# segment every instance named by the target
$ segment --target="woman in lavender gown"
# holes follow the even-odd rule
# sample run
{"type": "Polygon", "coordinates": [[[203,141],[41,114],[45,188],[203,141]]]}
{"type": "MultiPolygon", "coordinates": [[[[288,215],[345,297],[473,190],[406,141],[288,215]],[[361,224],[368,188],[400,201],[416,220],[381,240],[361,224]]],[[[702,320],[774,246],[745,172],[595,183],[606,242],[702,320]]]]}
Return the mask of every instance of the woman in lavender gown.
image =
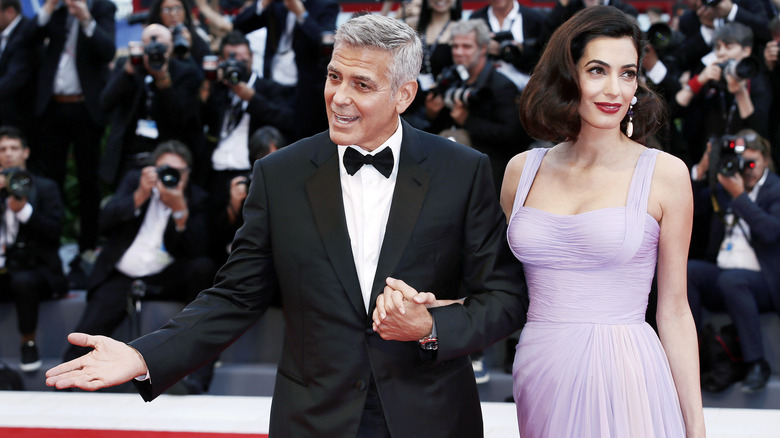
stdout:
{"type": "MultiPolygon", "coordinates": [[[[642,145],[659,126],[665,113],[661,100],[637,77],[646,45],[636,23],[612,6],[586,7],[554,32],[520,100],[521,121],[532,137],[561,142],[549,149],[534,149],[514,157],[507,167],[500,200],[508,221],[507,242],[525,271],[530,301],[526,324],[521,333],[513,367],[514,393],[521,437],[648,437],[665,438],[706,436],[699,382],[697,340],[686,292],[686,262],[692,223],[692,194],[687,167],[678,158],[642,145]],[[660,338],[645,321],[648,297],[656,268],[658,288],[657,322],[660,338]]],[[[396,281],[378,299],[374,315],[375,329],[412,302],[432,307],[452,304],[396,281]]]]}
{"type": "Polygon", "coordinates": [[[692,197],[687,167],[675,157],[642,145],[663,119],[662,101],[638,78],[645,43],[636,23],[613,7],[601,6],[584,9],[555,31],[521,99],[521,122],[534,138],[561,142],[549,149],[535,149],[518,155],[508,164],[500,201],[508,219],[508,244],[525,269],[530,299],[528,318],[516,351],[512,377],[522,438],[557,436],[608,437],[697,437],[705,435],[698,371],[697,338],[686,295],[686,262],[692,222],[692,197]],[[659,337],[644,320],[648,297],[657,266],[659,337]]]}

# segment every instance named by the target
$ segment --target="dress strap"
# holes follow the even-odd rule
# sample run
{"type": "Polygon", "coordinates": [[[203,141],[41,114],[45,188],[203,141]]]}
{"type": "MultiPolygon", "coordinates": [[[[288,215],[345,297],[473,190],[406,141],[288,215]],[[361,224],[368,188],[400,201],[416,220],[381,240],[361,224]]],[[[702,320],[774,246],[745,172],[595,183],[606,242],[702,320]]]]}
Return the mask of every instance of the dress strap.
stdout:
{"type": "Polygon", "coordinates": [[[644,234],[645,224],[645,216],[647,212],[648,199],[656,158],[659,150],[647,148],[640,156],[636,164],[630,185],[625,213],[626,224],[624,241],[621,249],[606,263],[622,263],[633,258],[640,246],[644,234]]]}
{"type": "Polygon", "coordinates": [[[514,216],[519,208],[523,206],[544,157],[549,149],[547,148],[535,148],[530,150],[526,158],[519,183],[517,188],[511,216],[514,216]]]}

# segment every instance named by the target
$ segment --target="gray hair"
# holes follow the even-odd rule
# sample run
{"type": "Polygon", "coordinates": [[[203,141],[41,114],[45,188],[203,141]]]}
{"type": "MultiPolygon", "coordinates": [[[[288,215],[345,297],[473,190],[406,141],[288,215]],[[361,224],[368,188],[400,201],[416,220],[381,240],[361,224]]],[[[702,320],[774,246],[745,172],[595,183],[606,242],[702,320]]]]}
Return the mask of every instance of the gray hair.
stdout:
{"type": "Polygon", "coordinates": [[[477,45],[481,48],[486,47],[489,43],[491,39],[490,34],[490,30],[484,20],[478,19],[473,19],[469,20],[462,20],[453,24],[450,30],[451,37],[458,36],[467,35],[472,32],[475,33],[477,45]]]}
{"type": "Polygon", "coordinates": [[[415,31],[405,23],[385,16],[374,14],[368,14],[352,18],[340,26],[335,33],[334,49],[338,49],[342,45],[388,52],[392,54],[392,59],[388,69],[388,73],[393,95],[400,89],[401,85],[410,81],[415,81],[420,72],[423,55],[421,40],[415,31]]]}

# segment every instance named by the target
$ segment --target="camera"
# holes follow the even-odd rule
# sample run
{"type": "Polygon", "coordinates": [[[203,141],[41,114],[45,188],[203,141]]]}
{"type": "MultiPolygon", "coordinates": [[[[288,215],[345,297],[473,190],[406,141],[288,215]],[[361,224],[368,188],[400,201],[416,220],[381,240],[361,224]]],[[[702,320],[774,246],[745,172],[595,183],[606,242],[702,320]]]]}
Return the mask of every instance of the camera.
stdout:
{"type": "Polygon", "coordinates": [[[710,162],[715,164],[713,171],[721,174],[725,176],[732,176],[738,172],[740,173],[747,169],[755,167],[755,162],[751,160],[745,160],[742,155],[745,149],[745,145],[737,143],[738,137],[733,135],[724,135],[719,137],[715,136],[710,138],[711,149],[710,158],[710,162]]]}
{"type": "Polygon", "coordinates": [[[179,170],[168,165],[162,165],[156,169],[158,176],[158,178],[161,182],[166,188],[175,188],[179,183],[181,179],[181,174],[179,170]]]}
{"type": "Polygon", "coordinates": [[[522,55],[520,48],[514,43],[514,37],[511,31],[507,30],[508,31],[501,31],[494,34],[493,40],[499,43],[498,58],[510,64],[515,65],[519,62],[522,55]]]}
{"type": "Polygon", "coordinates": [[[730,75],[735,77],[739,80],[743,80],[753,78],[758,72],[760,67],[759,62],[756,58],[751,57],[747,57],[739,61],[729,60],[718,64],[722,70],[722,80],[726,81],[726,75],[730,75]]]}
{"type": "Polygon", "coordinates": [[[470,77],[466,67],[462,65],[454,65],[444,69],[438,77],[435,85],[430,91],[436,95],[442,95],[445,105],[449,108],[453,107],[456,99],[460,99],[467,108],[471,102],[472,104],[474,99],[481,91],[475,87],[468,86],[466,83],[470,77]]]}
{"type": "Polygon", "coordinates": [[[241,61],[235,59],[235,53],[230,53],[228,59],[219,64],[218,68],[223,71],[223,79],[227,80],[228,83],[235,85],[241,82],[246,82],[249,78],[249,73],[245,64],[241,61]]]}
{"type": "Polygon", "coordinates": [[[252,181],[252,173],[251,171],[246,174],[245,174],[243,179],[238,183],[243,184],[247,185],[246,186],[247,191],[248,191],[252,181]]]}
{"type": "Polygon", "coordinates": [[[153,35],[150,42],[144,47],[144,52],[147,56],[149,67],[154,70],[161,70],[166,61],[167,46],[164,44],[157,41],[157,36],[153,35]]]}
{"type": "Polygon", "coordinates": [[[702,3],[704,6],[713,7],[717,6],[720,2],[722,0],[702,0],[702,3]]]}
{"type": "MultiPolygon", "coordinates": [[[[655,51],[659,59],[663,59],[675,52],[681,44],[683,37],[681,33],[675,33],[667,23],[659,22],[650,26],[646,32],[646,36],[649,44],[655,51]]],[[[674,63],[677,62],[673,60],[668,62],[674,63]]]]}
{"type": "Polygon", "coordinates": [[[3,169],[0,175],[6,176],[6,186],[3,190],[5,196],[10,195],[17,199],[22,199],[28,195],[33,186],[33,176],[27,171],[17,167],[3,169]]]}
{"type": "Polygon", "coordinates": [[[187,38],[183,34],[182,30],[185,28],[184,24],[180,23],[174,27],[172,31],[173,43],[173,52],[180,58],[185,56],[189,52],[190,48],[190,44],[187,38]]]}

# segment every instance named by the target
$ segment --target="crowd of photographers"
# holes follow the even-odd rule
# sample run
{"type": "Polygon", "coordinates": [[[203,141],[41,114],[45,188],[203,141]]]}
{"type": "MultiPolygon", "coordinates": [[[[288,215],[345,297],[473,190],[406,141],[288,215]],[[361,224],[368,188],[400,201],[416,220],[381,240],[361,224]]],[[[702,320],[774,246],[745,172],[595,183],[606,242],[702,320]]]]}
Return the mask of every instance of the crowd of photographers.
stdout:
{"type": "MultiPolygon", "coordinates": [[[[328,128],[322,92],[340,5],[334,0],[262,0],[241,2],[194,0],[153,0],[140,41],[115,50],[115,6],[108,0],[47,0],[36,17],[23,17],[19,0],[0,0],[0,190],[0,297],[17,301],[23,370],[32,372],[41,366],[34,340],[38,300],[61,296],[70,288],[86,288],[89,303],[77,329],[94,334],[110,334],[127,314],[127,299],[143,297],[186,301],[205,286],[227,256],[232,235],[241,224],[240,211],[249,186],[252,162],[291,142],[328,128]],[[63,223],[66,165],[72,155],[78,185],[70,208],[79,218],[79,251],[67,280],[55,259],[63,223]]],[[[739,376],[746,391],[762,390],[771,372],[763,352],[758,313],[780,310],[780,183],[772,165],[780,151],[780,91],[778,0],[691,0],[674,6],[665,22],[658,10],[647,11],[649,48],[640,75],[667,99],[670,120],[652,145],[677,155],[690,165],[697,202],[689,272],[689,296],[700,329],[702,308],[730,313],[742,343],[743,371],[739,376]]],[[[561,0],[550,10],[525,7],[513,0],[490,0],[464,20],[461,0],[422,0],[403,5],[399,17],[415,27],[423,38],[425,55],[417,99],[402,117],[416,127],[457,140],[490,155],[498,189],[508,158],[537,144],[520,126],[516,103],[550,33],[576,11],[604,0],[561,0]]],[[[703,386],[714,391],[728,387],[713,374],[704,373],[703,386]]],[[[628,3],[608,0],[609,4],[636,18],[637,10],[628,3]]]]}

